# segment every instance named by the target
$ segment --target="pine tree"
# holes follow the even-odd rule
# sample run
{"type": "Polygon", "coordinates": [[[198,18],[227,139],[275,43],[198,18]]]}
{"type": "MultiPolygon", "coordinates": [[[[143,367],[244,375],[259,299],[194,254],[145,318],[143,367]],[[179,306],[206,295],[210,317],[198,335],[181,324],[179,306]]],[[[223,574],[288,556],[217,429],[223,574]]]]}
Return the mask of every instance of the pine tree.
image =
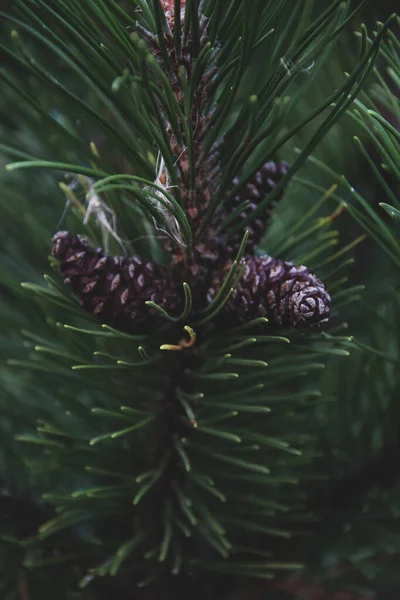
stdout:
{"type": "Polygon", "coordinates": [[[400,245],[398,240],[399,184],[398,20],[393,17],[370,32],[361,22],[365,3],[219,0],[65,0],[17,0],[2,13],[1,76],[5,93],[0,106],[2,212],[5,226],[1,243],[3,316],[0,481],[0,591],[5,600],[102,600],[195,598],[226,599],[311,597],[357,600],[366,594],[397,596],[400,586],[394,566],[399,558],[399,443],[398,416],[400,339],[398,334],[400,245]]]}

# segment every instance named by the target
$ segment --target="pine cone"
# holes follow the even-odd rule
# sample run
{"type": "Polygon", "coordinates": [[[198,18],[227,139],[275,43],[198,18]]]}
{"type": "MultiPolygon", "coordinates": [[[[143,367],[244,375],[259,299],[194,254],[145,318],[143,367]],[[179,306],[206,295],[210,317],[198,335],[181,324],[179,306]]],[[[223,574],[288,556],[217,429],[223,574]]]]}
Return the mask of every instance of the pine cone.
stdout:
{"type": "MultiPolygon", "coordinates": [[[[287,162],[283,161],[277,162],[271,161],[264,164],[261,168],[247,183],[234,198],[229,208],[229,212],[225,209],[219,217],[220,223],[224,220],[236,209],[244,202],[248,200],[248,205],[243,212],[235,218],[235,220],[228,225],[226,253],[227,258],[234,258],[239,248],[245,229],[247,229],[249,233],[248,241],[246,251],[253,254],[263,237],[274,209],[279,199],[283,196],[283,192],[270,204],[265,207],[262,212],[253,219],[250,223],[243,225],[237,233],[229,232],[229,228],[238,226],[259,206],[260,202],[269,195],[287,172],[289,167],[287,162]]],[[[236,177],[232,183],[234,187],[238,184],[239,179],[236,177]]]]}
{"type": "Polygon", "coordinates": [[[166,269],[150,261],[144,261],[139,256],[130,257],[108,256],[100,249],[91,248],[86,240],[79,236],[72,236],[68,231],[58,231],[53,238],[52,255],[61,261],[59,268],[65,283],[70,284],[74,292],[79,296],[81,306],[90,313],[100,318],[103,322],[128,331],[138,331],[161,324],[163,320],[159,313],[148,307],[145,302],[150,300],[156,303],[169,313],[177,313],[181,307],[182,299],[168,278],[166,269]]]}
{"type": "MultiPolygon", "coordinates": [[[[240,282],[232,296],[223,309],[225,320],[231,323],[248,321],[260,317],[267,317],[272,324],[287,327],[301,327],[319,325],[326,322],[329,316],[331,299],[323,283],[304,266],[296,266],[291,262],[287,262],[266,255],[256,257],[248,256],[244,259],[246,266],[240,282]]],[[[207,294],[207,299],[210,303],[219,290],[232,263],[227,263],[223,270],[214,272],[212,284],[207,294]]]]}

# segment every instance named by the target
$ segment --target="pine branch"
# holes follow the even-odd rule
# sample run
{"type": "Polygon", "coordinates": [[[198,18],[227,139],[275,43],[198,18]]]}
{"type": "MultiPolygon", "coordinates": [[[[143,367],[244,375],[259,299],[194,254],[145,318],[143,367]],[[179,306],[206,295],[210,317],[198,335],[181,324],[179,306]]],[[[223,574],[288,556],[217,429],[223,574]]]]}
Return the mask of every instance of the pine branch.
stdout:
{"type": "MultiPolygon", "coordinates": [[[[224,11],[222,2],[134,2],[127,13],[115,2],[36,1],[28,4],[20,0],[2,17],[13,32],[4,42],[6,101],[15,105],[14,128],[27,136],[8,136],[1,150],[17,161],[6,165],[10,182],[17,172],[29,187],[17,201],[22,213],[37,217],[17,231],[15,209],[7,202],[7,220],[12,226],[5,251],[11,273],[14,243],[28,265],[15,278],[27,280],[15,306],[9,305],[13,336],[25,305],[32,316],[32,327],[24,327],[25,349],[7,363],[12,383],[21,368],[29,383],[7,386],[6,415],[17,427],[18,452],[29,467],[34,491],[54,507],[54,515],[40,524],[37,538],[56,554],[68,538],[79,539],[83,554],[74,578],[81,576],[82,594],[130,596],[136,587],[158,595],[178,575],[176,587],[190,585],[191,572],[213,571],[226,576],[272,578],[278,568],[295,570],[290,539],[312,518],[304,508],[304,491],[316,472],[318,406],[328,416],[330,394],[319,394],[318,376],[333,355],[347,361],[352,340],[340,330],[341,308],[359,295],[360,287],[346,286],[336,273],[346,268],[360,237],[337,249],[337,221],[344,212],[336,206],[342,190],[301,179],[287,186],[306,161],[323,168],[310,154],[353,103],[371,73],[388,25],[381,25],[371,42],[363,28],[360,58],[348,76],[294,124],[289,116],[308,86],[305,75],[312,63],[316,72],[323,68],[327,54],[361,6],[351,13],[351,3],[336,2],[315,16],[287,1],[255,3],[233,0],[224,11]],[[303,184],[322,193],[318,203],[299,218],[294,212],[267,241],[277,258],[259,257],[260,245],[274,201],[293,192],[304,195],[303,184]],[[310,132],[303,150],[289,167],[276,161],[278,152],[287,151],[302,128],[310,132]],[[328,318],[332,288],[333,330],[298,330],[298,325],[321,324],[328,318]],[[55,233],[51,265],[62,274],[38,278],[55,233]],[[265,553],[274,552],[280,539],[288,553],[279,567],[272,558],[266,566],[265,553]],[[49,187],[38,206],[45,222],[35,214],[35,205],[47,178],[49,187]],[[67,220],[66,231],[56,233],[60,214],[67,220]],[[291,259],[306,259],[307,267],[294,267],[291,259]],[[266,57],[260,66],[255,58],[261,51],[266,57]],[[90,242],[77,235],[85,230],[90,242]],[[256,81],[249,95],[250,76],[256,81]]],[[[390,253],[394,240],[358,195],[349,209],[390,253]]],[[[386,137],[394,133],[375,118],[386,137]]]]}

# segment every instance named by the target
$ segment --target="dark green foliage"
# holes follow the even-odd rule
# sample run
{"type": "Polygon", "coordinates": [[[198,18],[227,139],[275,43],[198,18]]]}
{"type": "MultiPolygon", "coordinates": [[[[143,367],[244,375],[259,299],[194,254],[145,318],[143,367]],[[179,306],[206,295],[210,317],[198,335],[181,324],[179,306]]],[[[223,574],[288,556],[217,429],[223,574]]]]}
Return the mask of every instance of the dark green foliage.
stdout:
{"type": "Polygon", "coordinates": [[[0,242],[4,325],[1,334],[1,374],[0,535],[1,592],[6,600],[62,599],[69,600],[149,599],[178,597],[233,598],[239,580],[268,579],[301,570],[329,581],[337,565],[339,588],[379,590],[400,551],[392,522],[398,517],[398,365],[399,359],[398,284],[398,129],[381,115],[383,107],[398,118],[398,103],[391,101],[390,85],[398,83],[397,35],[388,31],[389,22],[370,37],[363,27],[342,74],[313,96],[349,23],[354,28],[361,5],[352,2],[306,3],[209,0],[200,4],[208,20],[208,43],[204,43],[197,1],[188,1],[179,32],[179,1],[175,1],[175,30],[166,34],[161,2],[140,0],[125,3],[85,0],[16,0],[3,16],[1,57],[4,94],[0,107],[2,171],[1,198],[4,233],[0,242]],[[114,328],[84,311],[57,272],[58,263],[50,256],[52,235],[60,228],[88,236],[91,243],[111,254],[137,255],[167,268],[182,255],[202,255],[198,232],[211,232],[207,245],[214,237],[214,216],[237,208],[237,198],[266,161],[286,159],[292,164],[271,192],[241,220],[236,258],[211,303],[204,305],[195,281],[179,280],[182,300],[179,313],[153,303],[150,308],[161,324],[133,334],[122,325],[114,328]],[[331,322],[327,330],[278,329],[263,318],[221,328],[219,318],[241,280],[246,224],[262,216],[285,191],[260,252],[305,266],[325,283],[332,298],[331,322]],[[323,138],[335,140],[339,118],[353,127],[362,154],[383,189],[381,208],[366,194],[354,190],[317,147],[323,138]],[[375,264],[368,280],[356,250],[365,232],[372,242],[371,261],[378,246],[388,259],[384,278],[375,264]],[[391,65],[391,84],[375,73],[379,87],[371,87],[374,61],[381,51],[380,60],[391,65]],[[173,222],[179,230],[181,248],[172,252],[159,236],[173,222]],[[367,142],[369,135],[393,180],[385,180],[367,142]],[[181,51],[191,68],[188,78],[174,61],[181,51]],[[199,220],[189,209],[193,190],[201,208],[199,220]],[[214,67],[211,90],[204,92],[205,74],[214,67]],[[87,210],[93,196],[101,198],[100,210],[87,210]],[[216,150],[218,174],[207,180],[216,150]],[[367,321],[354,313],[367,304],[370,316],[367,321]],[[360,280],[350,280],[355,255],[360,280]],[[202,120],[203,136],[193,124],[193,114],[202,120]],[[203,173],[199,149],[210,159],[203,173]]]}

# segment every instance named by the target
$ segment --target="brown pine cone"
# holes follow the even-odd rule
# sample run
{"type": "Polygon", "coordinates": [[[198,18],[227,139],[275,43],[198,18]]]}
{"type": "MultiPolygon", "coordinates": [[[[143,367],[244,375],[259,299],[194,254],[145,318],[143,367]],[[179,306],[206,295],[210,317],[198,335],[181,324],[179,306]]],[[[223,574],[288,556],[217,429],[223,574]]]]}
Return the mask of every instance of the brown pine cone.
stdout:
{"type": "MultiPolygon", "coordinates": [[[[227,258],[234,258],[239,248],[245,228],[249,231],[249,235],[246,250],[249,254],[253,254],[265,234],[270,219],[277,203],[283,195],[283,192],[270,204],[265,207],[261,213],[257,215],[254,219],[239,229],[239,232],[230,232],[229,229],[240,225],[259,205],[273,190],[287,172],[289,167],[288,163],[284,161],[277,162],[271,161],[264,164],[261,168],[247,183],[234,198],[229,207],[229,212],[225,207],[217,219],[221,222],[226,219],[229,215],[243,203],[247,200],[248,206],[228,225],[226,251],[227,258]]],[[[235,177],[232,183],[234,187],[239,183],[239,177],[235,177]]]]}
{"type": "MultiPolygon", "coordinates": [[[[256,257],[248,256],[244,258],[246,265],[241,279],[235,291],[225,306],[222,312],[225,319],[228,323],[245,322],[260,317],[267,317],[272,324],[287,327],[301,327],[319,325],[324,323],[329,319],[331,299],[323,283],[304,266],[296,266],[291,262],[282,261],[269,256],[265,255],[256,257]]],[[[207,299],[210,303],[219,290],[232,263],[227,263],[222,270],[214,272],[212,284],[207,294],[207,299]]]]}
{"type": "Polygon", "coordinates": [[[148,260],[144,260],[137,256],[130,257],[108,256],[100,249],[90,247],[87,241],[80,236],[74,236],[66,231],[58,231],[53,238],[52,254],[60,261],[59,269],[63,276],[65,283],[70,284],[73,290],[79,296],[82,307],[105,323],[129,331],[139,331],[162,323],[163,319],[158,313],[146,305],[145,301],[153,301],[171,314],[175,314],[183,307],[181,294],[170,281],[166,269],[148,260]]]}

